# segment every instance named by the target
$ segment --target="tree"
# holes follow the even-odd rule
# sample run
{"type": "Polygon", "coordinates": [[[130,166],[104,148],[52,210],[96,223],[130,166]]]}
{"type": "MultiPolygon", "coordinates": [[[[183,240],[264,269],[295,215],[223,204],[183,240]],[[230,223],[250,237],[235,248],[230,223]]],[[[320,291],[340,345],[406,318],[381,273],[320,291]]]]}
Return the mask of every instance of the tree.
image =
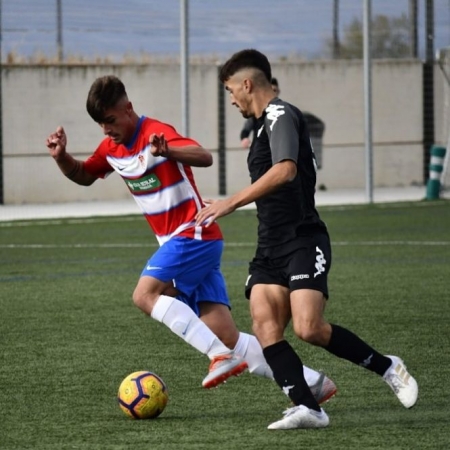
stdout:
{"type": "MultiPolygon", "coordinates": [[[[410,22],[406,14],[399,17],[390,17],[383,15],[378,15],[372,18],[372,58],[396,58],[409,57],[411,53],[410,35],[409,30],[410,22]]],[[[354,18],[349,25],[344,28],[344,35],[340,47],[340,57],[350,59],[363,58],[363,25],[359,18],[354,18]]],[[[331,53],[333,49],[333,43],[331,39],[327,43],[328,51],[331,53]]]]}

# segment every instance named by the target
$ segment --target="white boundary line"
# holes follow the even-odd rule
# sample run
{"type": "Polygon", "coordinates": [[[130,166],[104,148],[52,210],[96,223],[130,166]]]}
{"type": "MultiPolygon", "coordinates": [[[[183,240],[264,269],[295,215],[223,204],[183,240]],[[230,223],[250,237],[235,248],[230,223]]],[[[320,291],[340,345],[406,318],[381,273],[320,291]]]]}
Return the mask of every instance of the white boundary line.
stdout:
{"type": "MultiPolygon", "coordinates": [[[[103,223],[128,222],[142,219],[142,214],[138,214],[130,216],[128,215],[120,216],[106,216],[79,218],[65,218],[33,219],[11,220],[0,221],[0,228],[5,227],[16,227],[39,226],[78,224],[103,223]]],[[[391,209],[417,207],[442,206],[448,207],[447,203],[440,200],[435,201],[387,203],[373,204],[374,207],[382,209],[391,209]]],[[[361,204],[351,204],[349,205],[336,205],[318,206],[319,211],[345,211],[354,209],[363,206],[368,206],[361,204]]]]}
{"type": "MultiPolygon", "coordinates": [[[[127,248],[158,247],[158,243],[137,243],[129,244],[125,243],[111,244],[106,243],[102,244],[98,244],[0,244],[0,248],[5,249],[47,249],[70,248],[76,249],[81,248],[127,248]]],[[[450,241],[412,241],[408,240],[402,241],[397,240],[395,241],[340,241],[332,242],[332,246],[450,246],[450,241]]],[[[256,243],[248,243],[226,242],[225,240],[225,247],[256,247],[256,243]]]]}

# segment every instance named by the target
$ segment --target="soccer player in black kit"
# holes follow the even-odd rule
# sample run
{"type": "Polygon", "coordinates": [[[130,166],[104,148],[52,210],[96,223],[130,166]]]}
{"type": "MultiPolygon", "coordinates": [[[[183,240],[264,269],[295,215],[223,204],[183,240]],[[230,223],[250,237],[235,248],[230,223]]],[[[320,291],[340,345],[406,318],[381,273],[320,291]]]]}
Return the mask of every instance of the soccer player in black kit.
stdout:
{"type": "Polygon", "coordinates": [[[197,214],[197,223],[210,222],[252,202],[256,202],[258,222],[258,242],[255,256],[250,263],[245,295],[249,298],[254,331],[263,348],[264,355],[278,385],[295,405],[285,411],[282,419],[269,425],[269,429],[319,428],[329,425],[329,418],[316,402],[302,375],[302,361],[284,337],[284,330],[291,319],[297,337],[308,343],[322,347],[331,353],[363,367],[383,377],[405,407],[410,408],[417,402],[418,386],[415,380],[408,372],[402,360],[396,356],[384,356],[347,329],[327,322],[323,315],[328,295],[327,278],[331,263],[331,248],[328,232],[315,207],[316,163],[308,132],[302,112],[296,107],[276,97],[271,86],[271,66],[266,56],[252,48],[235,53],[222,67],[219,77],[229,94],[232,104],[237,107],[245,118],[253,116],[257,119],[257,131],[248,155],[248,165],[252,184],[229,198],[212,202],[197,214]]]}

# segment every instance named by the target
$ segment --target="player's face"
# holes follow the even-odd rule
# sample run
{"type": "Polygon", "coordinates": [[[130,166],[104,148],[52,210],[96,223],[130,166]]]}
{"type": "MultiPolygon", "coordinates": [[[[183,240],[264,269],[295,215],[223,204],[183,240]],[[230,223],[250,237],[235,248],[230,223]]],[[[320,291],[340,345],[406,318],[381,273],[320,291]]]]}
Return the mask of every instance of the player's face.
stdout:
{"type": "Polygon", "coordinates": [[[251,109],[251,103],[247,85],[245,80],[240,77],[235,75],[228,80],[224,83],[225,89],[229,92],[232,105],[236,106],[242,114],[245,119],[254,115],[253,111],[251,109]]]}
{"type": "Polygon", "coordinates": [[[118,103],[115,107],[106,110],[105,113],[104,120],[99,124],[103,130],[104,134],[111,138],[116,144],[127,144],[131,139],[135,130],[135,124],[132,119],[133,115],[133,111],[131,103],[127,100],[118,103]]]}

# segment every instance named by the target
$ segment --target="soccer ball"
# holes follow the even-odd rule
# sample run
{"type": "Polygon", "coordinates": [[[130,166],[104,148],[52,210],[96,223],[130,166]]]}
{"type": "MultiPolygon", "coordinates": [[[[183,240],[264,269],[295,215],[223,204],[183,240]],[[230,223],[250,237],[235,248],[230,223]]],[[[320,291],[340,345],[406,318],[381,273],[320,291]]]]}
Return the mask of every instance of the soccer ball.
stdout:
{"type": "Polygon", "coordinates": [[[153,373],[148,371],[140,371],[129,374],[122,382],[118,391],[118,399],[119,405],[123,412],[130,417],[136,419],[153,419],[159,416],[165,409],[168,399],[168,395],[167,388],[164,382],[160,377],[153,373]]]}

